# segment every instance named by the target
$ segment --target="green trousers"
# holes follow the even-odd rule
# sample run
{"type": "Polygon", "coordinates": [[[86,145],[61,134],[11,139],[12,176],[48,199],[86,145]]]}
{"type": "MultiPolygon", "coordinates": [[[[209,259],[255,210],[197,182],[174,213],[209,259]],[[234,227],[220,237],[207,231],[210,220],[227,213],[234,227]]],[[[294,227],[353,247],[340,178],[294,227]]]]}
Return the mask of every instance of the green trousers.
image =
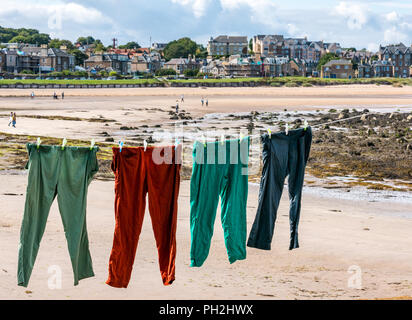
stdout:
{"type": "Polygon", "coordinates": [[[225,243],[230,263],[246,258],[246,210],[248,190],[248,167],[249,137],[241,140],[228,140],[224,142],[207,143],[205,147],[202,143],[196,142],[193,151],[194,160],[191,181],[190,198],[191,210],[190,214],[191,236],[191,267],[201,267],[208,256],[212,238],[217,208],[220,195],[221,201],[221,222],[223,227],[225,243]]]}
{"type": "Polygon", "coordinates": [[[24,214],[21,227],[18,263],[18,285],[27,287],[39,248],[40,242],[44,232],[51,205],[57,194],[57,198],[74,273],[74,285],[77,285],[79,280],[94,276],[89,248],[86,224],[86,203],[88,187],[94,175],[98,170],[96,155],[98,148],[76,147],[65,147],[63,151],[61,146],[52,146],[40,145],[38,149],[35,144],[28,144],[29,161],[26,166],[29,171],[28,182],[24,214]]]}

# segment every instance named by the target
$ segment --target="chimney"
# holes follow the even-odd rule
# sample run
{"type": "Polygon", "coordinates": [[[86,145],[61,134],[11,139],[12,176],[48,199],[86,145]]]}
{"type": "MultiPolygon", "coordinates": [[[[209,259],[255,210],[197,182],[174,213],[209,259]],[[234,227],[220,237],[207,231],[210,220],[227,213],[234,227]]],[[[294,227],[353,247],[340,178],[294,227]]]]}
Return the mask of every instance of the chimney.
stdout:
{"type": "Polygon", "coordinates": [[[60,45],[60,50],[65,51],[67,50],[67,46],[63,45],[61,47],[60,45]]]}

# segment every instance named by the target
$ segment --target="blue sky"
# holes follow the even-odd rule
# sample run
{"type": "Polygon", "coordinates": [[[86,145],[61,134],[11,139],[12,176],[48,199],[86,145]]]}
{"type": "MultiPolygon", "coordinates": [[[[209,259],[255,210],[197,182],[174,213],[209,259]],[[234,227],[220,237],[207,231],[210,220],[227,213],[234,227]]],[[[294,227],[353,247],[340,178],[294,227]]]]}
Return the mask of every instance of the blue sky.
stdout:
{"type": "Polygon", "coordinates": [[[412,44],[412,0],[406,0],[349,0],[345,1],[337,0],[292,0],[286,1],[272,0],[82,0],[2,0],[0,11],[0,25],[11,27],[28,27],[38,29],[42,32],[50,33],[55,37],[75,40],[79,36],[91,35],[100,39],[107,45],[113,37],[118,38],[120,43],[134,40],[147,47],[151,36],[153,42],[167,42],[184,36],[188,36],[200,43],[206,44],[209,37],[224,34],[252,36],[256,34],[281,34],[292,37],[301,37],[306,36],[311,40],[335,41],[346,47],[351,46],[376,50],[380,44],[397,43],[401,41],[408,45],[412,44]]]}

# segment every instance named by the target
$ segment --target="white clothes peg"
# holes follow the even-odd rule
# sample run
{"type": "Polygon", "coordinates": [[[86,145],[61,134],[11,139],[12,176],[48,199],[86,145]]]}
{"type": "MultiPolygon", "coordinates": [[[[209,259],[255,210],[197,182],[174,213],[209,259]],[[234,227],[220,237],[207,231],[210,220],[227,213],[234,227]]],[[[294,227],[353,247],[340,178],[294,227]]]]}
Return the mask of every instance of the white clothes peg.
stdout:
{"type": "Polygon", "coordinates": [[[201,139],[204,146],[206,147],[206,140],[204,135],[202,135],[201,139]]]}
{"type": "Polygon", "coordinates": [[[37,146],[37,149],[39,149],[41,142],[41,140],[39,136],[37,139],[37,144],[36,142],[37,146]]]}
{"type": "Polygon", "coordinates": [[[144,140],[144,151],[146,152],[148,144],[146,140],[144,140]]]}
{"type": "Polygon", "coordinates": [[[67,139],[65,137],[62,142],[62,149],[63,151],[67,143],[67,139]]]}
{"type": "Polygon", "coordinates": [[[222,145],[224,145],[225,137],[223,133],[221,136],[221,139],[220,140],[222,145]]]}
{"type": "Polygon", "coordinates": [[[242,131],[240,134],[239,143],[241,143],[241,142],[244,138],[243,133],[242,135],[242,131]]]}
{"type": "Polygon", "coordinates": [[[290,124],[286,123],[286,129],[285,130],[287,136],[289,132],[289,125],[290,124]]]}
{"type": "Polygon", "coordinates": [[[308,122],[305,118],[304,123],[304,130],[306,131],[308,127],[308,122]]]}
{"type": "Polygon", "coordinates": [[[93,149],[95,145],[95,139],[92,139],[91,142],[90,150],[94,150],[93,149]]]}
{"type": "Polygon", "coordinates": [[[271,134],[272,132],[270,128],[266,131],[268,131],[269,138],[271,138],[271,134]]]}

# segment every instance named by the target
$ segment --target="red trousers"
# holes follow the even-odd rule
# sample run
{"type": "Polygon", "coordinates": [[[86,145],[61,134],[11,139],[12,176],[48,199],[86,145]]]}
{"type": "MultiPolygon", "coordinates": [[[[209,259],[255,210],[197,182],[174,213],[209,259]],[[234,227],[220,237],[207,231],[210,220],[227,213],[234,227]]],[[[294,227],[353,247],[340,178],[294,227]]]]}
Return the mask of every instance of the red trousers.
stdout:
{"type": "Polygon", "coordinates": [[[164,285],[170,285],[175,279],[176,233],[178,197],[180,182],[181,154],[182,146],[176,147],[148,147],[145,152],[143,147],[131,148],[123,148],[121,153],[119,148],[113,148],[113,156],[112,169],[115,174],[115,228],[113,244],[109,264],[109,275],[106,283],[111,286],[121,288],[127,288],[131,275],[139,237],[141,231],[145,209],[146,194],[148,193],[149,210],[151,217],[154,234],[158,251],[160,272],[164,285]]]}

